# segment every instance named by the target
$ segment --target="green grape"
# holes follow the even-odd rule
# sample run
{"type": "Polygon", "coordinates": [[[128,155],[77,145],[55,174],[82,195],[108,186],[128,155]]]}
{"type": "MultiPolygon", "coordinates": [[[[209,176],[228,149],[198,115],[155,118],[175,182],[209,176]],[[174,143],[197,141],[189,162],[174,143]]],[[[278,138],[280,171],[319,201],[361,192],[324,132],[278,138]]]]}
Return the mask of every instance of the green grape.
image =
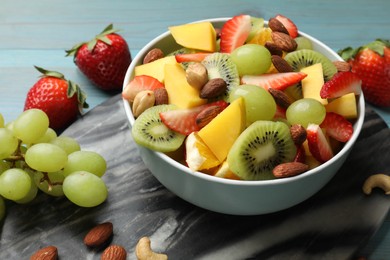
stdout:
{"type": "Polygon", "coordinates": [[[0,159],[4,159],[12,155],[16,150],[18,146],[18,140],[13,134],[11,131],[5,128],[0,128],[0,159]]]}
{"type": "Polygon", "coordinates": [[[47,194],[51,196],[57,197],[61,197],[65,195],[64,194],[62,184],[64,180],[64,176],[62,171],[58,171],[56,172],[52,172],[43,174],[42,172],[36,172],[34,175],[34,182],[38,188],[38,189],[47,194]],[[49,184],[50,181],[50,186],[49,184]]]}
{"type": "Polygon", "coordinates": [[[70,201],[79,206],[84,207],[93,207],[98,205],[102,203],[106,200],[108,193],[107,187],[101,178],[91,173],[84,171],[78,171],[73,173],[66,177],[63,183],[63,190],[65,195],[70,201]]]}
{"type": "Polygon", "coordinates": [[[14,122],[13,127],[13,131],[16,137],[20,139],[23,142],[27,144],[35,143],[38,140],[45,134],[49,126],[49,121],[48,117],[44,111],[37,109],[29,109],[22,112],[19,116],[14,122]]]}
{"type": "Polygon", "coordinates": [[[4,217],[6,212],[6,208],[4,200],[0,195],[0,221],[2,221],[4,217]]]}
{"type": "Polygon", "coordinates": [[[302,36],[299,36],[295,38],[295,40],[297,44],[297,50],[306,49],[312,50],[313,49],[312,42],[308,39],[302,36]]]}
{"type": "Polygon", "coordinates": [[[76,151],[80,151],[80,146],[78,142],[74,139],[70,137],[64,136],[60,136],[58,137],[53,139],[50,143],[54,144],[62,148],[68,155],[76,151]]]}
{"type": "Polygon", "coordinates": [[[36,141],[34,142],[37,143],[48,143],[55,139],[56,137],[57,139],[57,134],[53,129],[49,127],[46,131],[44,135],[36,141]]]}
{"type": "Polygon", "coordinates": [[[236,65],[240,76],[247,75],[259,75],[264,73],[268,71],[271,65],[271,55],[267,48],[261,45],[255,44],[246,44],[239,47],[234,50],[230,55],[231,59],[236,65]]]}
{"type": "Polygon", "coordinates": [[[86,171],[94,174],[99,177],[103,176],[106,170],[107,165],[105,159],[99,154],[95,152],[91,151],[78,151],[71,153],[68,157],[68,161],[64,169],[64,175],[67,176],[74,172],[79,171],[86,171]]]}
{"type": "Polygon", "coordinates": [[[286,113],[286,117],[289,123],[293,125],[295,124],[299,124],[306,128],[310,122],[319,125],[321,124],[324,119],[326,115],[326,110],[324,106],[318,101],[314,99],[308,98],[303,98],[292,103],[287,109],[286,113]]]}
{"type": "Polygon", "coordinates": [[[25,204],[30,202],[37,196],[38,190],[38,189],[34,182],[33,177],[34,172],[30,172],[26,170],[30,177],[31,185],[30,189],[26,196],[21,199],[17,200],[15,200],[15,202],[21,204],[25,204]]]}
{"type": "Polygon", "coordinates": [[[25,160],[28,166],[35,170],[45,172],[55,172],[61,170],[65,166],[67,162],[68,156],[65,151],[61,148],[53,144],[47,143],[40,143],[31,146],[27,151],[25,155],[25,160]]]}
{"type": "Polygon", "coordinates": [[[27,195],[31,188],[32,182],[31,184],[31,179],[28,173],[21,169],[14,168],[4,171],[0,176],[0,195],[7,199],[12,200],[19,200],[23,198],[27,195]]]}
{"type": "Polygon", "coordinates": [[[0,160],[0,174],[5,171],[9,169],[10,169],[10,164],[7,162],[3,160],[0,160]]]}
{"type": "Polygon", "coordinates": [[[2,114],[0,112],[0,128],[3,128],[4,126],[4,118],[2,114]]]}
{"type": "Polygon", "coordinates": [[[264,89],[260,87],[252,85],[241,85],[232,89],[229,95],[229,101],[231,102],[239,97],[243,97],[245,102],[246,114],[247,125],[259,120],[270,120],[274,117],[276,110],[276,104],[274,99],[270,93],[264,89]]]}

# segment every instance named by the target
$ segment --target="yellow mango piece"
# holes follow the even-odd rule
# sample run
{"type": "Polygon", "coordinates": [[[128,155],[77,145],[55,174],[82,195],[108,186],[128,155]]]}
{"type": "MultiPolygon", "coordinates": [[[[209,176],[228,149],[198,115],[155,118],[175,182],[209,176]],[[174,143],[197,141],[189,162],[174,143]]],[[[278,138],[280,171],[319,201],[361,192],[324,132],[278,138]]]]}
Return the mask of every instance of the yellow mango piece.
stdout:
{"type": "Polygon", "coordinates": [[[174,26],[169,27],[169,30],[177,43],[182,46],[187,48],[210,52],[216,52],[216,34],[215,30],[213,26],[210,22],[200,22],[198,23],[186,24],[182,25],[174,26]]]}
{"type": "Polygon", "coordinates": [[[139,65],[135,67],[135,76],[142,75],[147,75],[155,78],[161,82],[164,83],[165,79],[164,68],[166,64],[177,64],[176,60],[174,56],[168,56],[163,58],[162,58],[146,64],[139,65]]]}
{"type": "Polygon", "coordinates": [[[259,33],[254,36],[249,42],[251,44],[257,44],[262,45],[264,46],[267,41],[273,42],[272,39],[271,34],[272,36],[272,31],[270,28],[266,27],[264,28],[262,28],[259,33]]]}
{"type": "Polygon", "coordinates": [[[322,64],[321,63],[317,63],[315,64],[301,69],[301,72],[306,73],[307,75],[308,76],[301,81],[302,85],[302,89],[303,97],[306,98],[311,98],[315,99],[319,101],[324,105],[328,103],[327,99],[322,99],[320,96],[320,92],[322,87],[324,83],[324,77],[323,73],[322,64]]]}
{"type": "Polygon", "coordinates": [[[231,171],[228,164],[226,160],[219,166],[221,167],[218,167],[213,175],[217,177],[228,179],[240,180],[241,178],[236,175],[236,174],[231,171]]]}
{"type": "Polygon", "coordinates": [[[356,97],[354,93],[350,93],[345,95],[344,95],[332,101],[325,106],[327,112],[333,112],[339,114],[348,119],[353,119],[357,118],[357,112],[356,97]]]}
{"type": "Polygon", "coordinates": [[[205,104],[207,101],[207,99],[203,99],[199,97],[199,92],[200,91],[188,84],[186,77],[185,71],[180,63],[173,64],[166,64],[164,68],[165,82],[165,87],[167,91],[168,95],[169,104],[173,104],[181,108],[190,108],[205,104]]]}
{"type": "Polygon", "coordinates": [[[208,124],[199,131],[198,135],[214,154],[221,163],[225,160],[230,149],[233,144],[237,138],[245,128],[246,124],[245,104],[243,98],[241,97],[232,102],[231,104],[220,113],[208,124]]]}

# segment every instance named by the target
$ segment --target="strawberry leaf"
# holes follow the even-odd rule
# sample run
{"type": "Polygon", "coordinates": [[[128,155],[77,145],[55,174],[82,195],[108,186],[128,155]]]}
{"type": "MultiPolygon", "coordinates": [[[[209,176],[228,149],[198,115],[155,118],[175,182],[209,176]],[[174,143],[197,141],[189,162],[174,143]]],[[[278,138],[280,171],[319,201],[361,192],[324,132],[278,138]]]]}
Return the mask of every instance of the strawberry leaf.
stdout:
{"type": "Polygon", "coordinates": [[[64,75],[62,73],[55,71],[50,71],[34,65],[34,66],[38,71],[42,73],[41,77],[53,77],[57,78],[64,79],[64,75]]]}

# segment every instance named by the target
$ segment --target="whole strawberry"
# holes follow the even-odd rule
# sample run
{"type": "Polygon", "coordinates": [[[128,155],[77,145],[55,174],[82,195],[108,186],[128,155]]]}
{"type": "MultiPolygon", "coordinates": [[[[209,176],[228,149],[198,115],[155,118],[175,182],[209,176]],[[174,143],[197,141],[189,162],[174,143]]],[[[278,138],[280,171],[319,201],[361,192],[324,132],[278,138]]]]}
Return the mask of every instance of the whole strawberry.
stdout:
{"type": "Polygon", "coordinates": [[[71,49],[66,51],[68,56],[74,56],[74,61],[76,65],[88,79],[98,87],[107,91],[117,91],[122,89],[122,86],[127,69],[131,62],[131,55],[127,44],[123,37],[115,33],[117,30],[111,24],[102,31],[102,32],[89,42],[84,42],[76,45],[71,49]]]}
{"type": "Polygon", "coordinates": [[[82,109],[83,108],[87,108],[86,97],[85,93],[74,83],[65,79],[64,75],[58,72],[45,70],[46,69],[34,66],[38,71],[42,73],[41,77],[28,92],[25,103],[24,110],[35,108],[41,109],[48,115],[50,123],[50,127],[57,131],[61,131],[71,124],[77,117],[82,109]]]}
{"type": "Polygon", "coordinates": [[[350,63],[352,72],[356,74],[362,81],[362,88],[366,101],[374,105],[385,107],[390,107],[390,41],[378,40],[356,49],[349,47],[339,52],[342,58],[350,63]]]}

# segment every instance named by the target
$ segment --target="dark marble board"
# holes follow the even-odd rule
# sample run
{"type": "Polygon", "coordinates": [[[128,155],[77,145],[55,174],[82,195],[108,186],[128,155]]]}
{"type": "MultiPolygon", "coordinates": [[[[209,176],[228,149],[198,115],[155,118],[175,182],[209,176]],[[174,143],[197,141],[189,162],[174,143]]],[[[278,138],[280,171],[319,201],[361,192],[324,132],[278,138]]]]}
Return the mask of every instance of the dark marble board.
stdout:
{"type": "Polygon", "coordinates": [[[384,195],[381,190],[375,190],[371,196],[365,196],[361,190],[362,184],[368,175],[389,170],[390,152],[390,129],[375,112],[367,108],[363,131],[345,164],[331,181],[320,192],[301,204],[280,212],[257,216],[233,216],[216,213],[196,207],[179,198],[163,187],[147,169],[138,155],[137,149],[131,138],[120,95],[117,95],[90,111],[65,131],[63,135],[75,137],[80,143],[83,150],[97,151],[107,159],[108,169],[104,179],[109,189],[109,199],[103,204],[94,208],[81,208],[74,205],[64,198],[54,198],[41,194],[31,203],[27,205],[7,204],[7,216],[1,228],[0,259],[26,259],[39,248],[50,245],[58,247],[60,259],[99,259],[102,251],[88,249],[82,242],[87,231],[97,223],[111,221],[114,226],[114,234],[111,243],[120,244],[127,249],[129,259],[135,259],[134,249],[139,238],[147,236],[151,237],[153,250],[168,254],[169,259],[347,259],[353,257],[357,250],[364,245],[380,226],[386,216],[390,206],[390,197],[384,195]]]}

